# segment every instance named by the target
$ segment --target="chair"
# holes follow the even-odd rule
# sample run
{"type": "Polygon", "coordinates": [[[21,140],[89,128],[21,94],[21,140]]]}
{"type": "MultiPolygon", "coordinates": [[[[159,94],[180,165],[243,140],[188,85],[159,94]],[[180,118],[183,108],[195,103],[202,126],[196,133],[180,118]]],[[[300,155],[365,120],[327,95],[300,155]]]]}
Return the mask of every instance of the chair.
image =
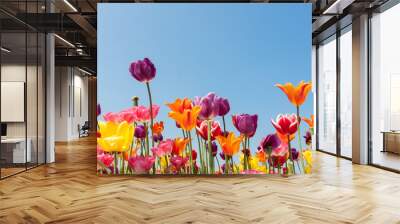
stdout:
{"type": "Polygon", "coordinates": [[[79,138],[84,137],[90,136],[89,135],[90,125],[89,121],[85,121],[85,122],[82,126],[78,125],[79,138]]]}

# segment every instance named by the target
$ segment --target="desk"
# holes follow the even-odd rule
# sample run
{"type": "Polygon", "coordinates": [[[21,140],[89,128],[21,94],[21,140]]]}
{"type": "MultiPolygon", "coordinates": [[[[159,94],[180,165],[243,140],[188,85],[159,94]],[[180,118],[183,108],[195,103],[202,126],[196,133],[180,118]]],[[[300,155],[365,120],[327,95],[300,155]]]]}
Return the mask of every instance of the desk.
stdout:
{"type": "Polygon", "coordinates": [[[15,164],[22,163],[31,162],[31,143],[32,143],[30,138],[26,139],[28,144],[25,144],[25,138],[6,138],[1,140],[2,149],[1,156],[6,159],[6,162],[15,164]],[[25,152],[25,145],[27,145],[26,150],[25,152]],[[6,155],[8,154],[12,154],[12,156],[10,155],[6,155]]]}
{"type": "Polygon", "coordinates": [[[385,131],[381,132],[383,135],[383,148],[382,152],[390,152],[398,154],[400,154],[400,132],[398,131],[385,131]]]}

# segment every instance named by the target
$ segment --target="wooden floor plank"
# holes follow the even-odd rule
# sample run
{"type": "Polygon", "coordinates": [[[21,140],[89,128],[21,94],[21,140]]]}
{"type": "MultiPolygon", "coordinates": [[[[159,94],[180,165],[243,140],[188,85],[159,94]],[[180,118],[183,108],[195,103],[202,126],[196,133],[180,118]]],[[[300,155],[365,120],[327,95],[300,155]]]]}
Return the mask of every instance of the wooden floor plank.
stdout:
{"type": "Polygon", "coordinates": [[[277,176],[247,176],[218,178],[208,177],[96,177],[96,143],[94,138],[86,138],[66,144],[56,144],[56,163],[40,167],[0,181],[0,223],[386,223],[400,223],[400,175],[368,166],[353,165],[350,161],[340,159],[321,153],[315,153],[315,172],[311,175],[285,178],[277,176]]]}

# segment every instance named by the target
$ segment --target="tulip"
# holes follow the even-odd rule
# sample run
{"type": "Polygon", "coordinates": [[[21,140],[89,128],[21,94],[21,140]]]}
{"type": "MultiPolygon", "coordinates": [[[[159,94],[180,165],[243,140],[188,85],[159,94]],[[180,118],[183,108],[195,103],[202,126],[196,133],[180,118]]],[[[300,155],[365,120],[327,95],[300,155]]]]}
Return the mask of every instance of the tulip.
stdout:
{"type": "Polygon", "coordinates": [[[305,136],[303,136],[305,139],[306,145],[311,145],[312,141],[312,136],[310,131],[307,131],[305,136]]]}
{"type": "MultiPolygon", "coordinates": [[[[204,140],[208,140],[208,122],[209,121],[205,120],[201,122],[200,126],[196,126],[197,132],[204,140]]],[[[216,136],[218,136],[222,134],[221,128],[220,127],[219,122],[215,121],[211,121],[211,141],[214,141],[216,136]]]]}
{"type": "Polygon", "coordinates": [[[311,150],[307,150],[303,151],[303,157],[307,163],[307,165],[312,165],[312,154],[311,150]]]}
{"type": "Polygon", "coordinates": [[[225,160],[225,154],[222,152],[220,152],[219,155],[222,160],[225,160]]]}
{"type": "Polygon", "coordinates": [[[292,153],[292,156],[293,160],[298,160],[299,156],[299,152],[294,148],[291,149],[292,153]]]}
{"type": "Polygon", "coordinates": [[[309,118],[303,117],[302,120],[306,122],[309,126],[309,127],[311,130],[314,126],[314,115],[310,115],[312,116],[309,118]]]}
{"type": "Polygon", "coordinates": [[[185,138],[175,138],[173,141],[173,143],[172,154],[177,155],[181,155],[182,153],[189,141],[189,139],[185,138]]]}
{"type": "Polygon", "coordinates": [[[264,172],[256,170],[245,170],[240,173],[242,174],[252,174],[250,175],[259,174],[264,174],[264,172]]]}
{"type": "Polygon", "coordinates": [[[283,85],[279,84],[275,85],[279,88],[286,94],[288,99],[291,103],[297,107],[301,106],[305,101],[310,91],[312,86],[311,83],[307,83],[303,81],[301,81],[296,87],[291,83],[287,83],[283,85]]]}
{"type": "Polygon", "coordinates": [[[243,136],[236,137],[233,132],[230,132],[227,137],[223,136],[217,136],[216,138],[224,154],[228,156],[232,156],[238,152],[240,147],[241,141],[242,143],[243,136]]]}
{"type": "Polygon", "coordinates": [[[122,122],[121,117],[120,118],[119,113],[111,112],[109,112],[105,114],[104,113],[103,117],[105,121],[110,122],[118,123],[122,122]]]}
{"type": "Polygon", "coordinates": [[[191,109],[185,109],[183,113],[172,111],[169,112],[168,116],[173,119],[179,124],[181,128],[187,131],[189,131],[195,127],[197,119],[201,110],[202,109],[198,106],[195,106],[191,109]]]}
{"type": "Polygon", "coordinates": [[[194,150],[192,150],[192,159],[194,162],[197,158],[197,152],[194,150]]]}
{"type": "Polygon", "coordinates": [[[281,144],[281,145],[273,150],[272,151],[271,155],[272,165],[275,167],[281,168],[285,162],[286,162],[289,157],[288,149],[287,145],[285,145],[281,144]]]}
{"type": "Polygon", "coordinates": [[[163,140],[163,135],[161,134],[154,134],[153,137],[153,141],[155,142],[159,142],[163,140]]]}
{"type": "Polygon", "coordinates": [[[135,62],[131,63],[129,70],[133,78],[140,82],[149,82],[155,77],[156,73],[156,69],[153,63],[147,58],[142,59],[144,60],[139,60],[135,62]]]}
{"type": "Polygon", "coordinates": [[[216,97],[215,93],[208,93],[206,96],[202,97],[196,97],[193,104],[201,107],[201,111],[199,117],[203,120],[210,120],[217,116],[219,111],[219,104],[218,106],[216,100],[215,102],[216,97]]]}
{"type": "Polygon", "coordinates": [[[100,104],[97,104],[96,113],[97,111],[97,115],[98,117],[101,113],[101,108],[100,104]]]}
{"type": "Polygon", "coordinates": [[[233,123],[236,128],[239,132],[247,137],[251,137],[254,136],[255,132],[256,132],[257,126],[258,115],[241,114],[239,115],[233,115],[232,118],[233,123]]]}
{"type": "Polygon", "coordinates": [[[125,110],[121,111],[120,114],[121,118],[122,116],[133,117],[131,118],[135,121],[144,122],[151,120],[151,116],[150,112],[152,112],[152,118],[155,118],[158,114],[160,107],[157,105],[152,105],[152,109],[149,108],[151,107],[139,106],[135,106],[125,110]]]}
{"type": "Polygon", "coordinates": [[[145,126],[141,125],[137,125],[135,128],[134,136],[137,138],[142,139],[144,139],[145,138],[147,133],[146,134],[146,130],[145,126]]]}
{"type": "Polygon", "coordinates": [[[106,152],[121,152],[129,150],[131,145],[134,131],[133,126],[124,121],[124,122],[118,124],[111,122],[98,122],[99,127],[99,131],[101,135],[101,137],[97,139],[99,146],[106,152]]]}
{"type": "Polygon", "coordinates": [[[276,121],[272,120],[271,121],[272,124],[278,133],[282,135],[288,136],[292,135],[296,133],[298,129],[298,124],[297,117],[295,114],[289,115],[288,114],[284,115],[280,114],[276,119],[276,121]]]}
{"type": "Polygon", "coordinates": [[[138,174],[143,174],[148,173],[151,168],[152,168],[155,161],[155,158],[151,156],[135,156],[137,157],[133,157],[129,158],[128,163],[129,167],[130,167],[138,174]]]}
{"type": "Polygon", "coordinates": [[[106,166],[104,167],[110,167],[112,164],[114,160],[114,156],[110,154],[103,153],[98,155],[97,156],[97,160],[101,162],[106,166]]]}
{"type": "Polygon", "coordinates": [[[283,143],[288,144],[290,142],[295,138],[295,134],[289,135],[291,136],[285,135],[283,135],[278,132],[276,134],[280,140],[282,144],[283,143]]]}
{"type": "Polygon", "coordinates": [[[216,96],[215,100],[217,105],[218,105],[218,111],[217,115],[222,117],[226,115],[230,110],[230,105],[228,99],[216,96]]]}
{"type": "Polygon", "coordinates": [[[163,132],[164,128],[164,124],[161,120],[161,122],[156,122],[153,126],[152,131],[153,129],[153,133],[154,135],[158,134],[161,134],[163,132]]]}
{"type": "Polygon", "coordinates": [[[182,167],[184,167],[187,162],[189,159],[188,157],[174,156],[173,155],[170,159],[171,164],[179,171],[182,167]]]}
{"type": "Polygon", "coordinates": [[[218,147],[216,143],[214,142],[212,142],[212,154],[214,158],[217,154],[218,148],[218,147]]]}
{"type": "Polygon", "coordinates": [[[164,141],[161,141],[157,146],[152,148],[152,151],[154,155],[156,155],[161,158],[161,157],[165,156],[169,154],[171,154],[172,150],[173,150],[173,146],[174,142],[172,140],[168,139],[164,141]]]}
{"type": "Polygon", "coordinates": [[[268,156],[267,155],[265,151],[263,150],[258,150],[256,153],[257,157],[260,162],[266,162],[268,156]]]}
{"type": "Polygon", "coordinates": [[[172,103],[168,103],[166,104],[170,109],[170,110],[175,112],[182,113],[186,110],[191,110],[192,108],[192,103],[190,99],[186,98],[182,99],[178,98],[172,103]]]}
{"type": "Polygon", "coordinates": [[[260,143],[260,148],[266,151],[270,148],[271,150],[279,146],[281,142],[279,138],[276,134],[270,134],[266,136],[265,136],[260,143]]]}
{"type": "Polygon", "coordinates": [[[310,150],[306,150],[302,152],[303,157],[305,160],[307,164],[306,165],[305,167],[304,165],[304,171],[306,174],[310,174],[312,169],[312,152],[310,150]]]}

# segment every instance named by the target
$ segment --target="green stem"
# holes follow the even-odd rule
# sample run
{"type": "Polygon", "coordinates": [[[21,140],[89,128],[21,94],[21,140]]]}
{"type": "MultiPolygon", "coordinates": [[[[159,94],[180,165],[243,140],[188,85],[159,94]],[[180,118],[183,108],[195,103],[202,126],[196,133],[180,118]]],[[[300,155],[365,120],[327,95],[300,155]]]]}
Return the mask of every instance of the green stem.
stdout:
{"type": "Polygon", "coordinates": [[[247,138],[247,145],[248,143],[247,148],[249,154],[247,155],[248,159],[247,158],[248,164],[248,168],[251,170],[252,169],[251,166],[249,159],[251,154],[250,149],[250,137],[247,138]]]}
{"type": "Polygon", "coordinates": [[[293,174],[295,174],[295,168],[293,158],[291,147],[290,139],[290,135],[287,136],[288,142],[288,149],[291,162],[292,162],[293,174]]]}
{"type": "Polygon", "coordinates": [[[214,174],[214,167],[212,151],[211,133],[211,120],[209,120],[207,121],[208,135],[208,140],[209,154],[210,170],[211,174],[214,174]]]}
{"type": "Polygon", "coordinates": [[[216,157],[216,159],[218,167],[219,173],[221,173],[221,168],[220,163],[218,157],[216,157]]]}
{"type": "Polygon", "coordinates": [[[146,141],[145,139],[146,144],[145,155],[148,156],[149,156],[150,147],[149,144],[148,128],[148,127],[146,122],[145,121],[144,125],[146,132],[146,141]]]}
{"type": "MultiPolygon", "coordinates": [[[[168,161],[168,156],[167,155],[163,156],[165,157],[166,165],[166,170],[167,171],[169,166],[168,161]]],[[[165,174],[166,173],[168,172],[165,172],[165,174]]],[[[160,157],[160,159],[161,159],[161,158],[160,157]]]]}
{"type": "Polygon", "coordinates": [[[298,106],[296,107],[297,117],[297,125],[298,141],[299,145],[300,149],[299,148],[299,153],[301,157],[301,162],[303,170],[305,170],[304,160],[303,155],[303,150],[301,140],[301,131],[300,124],[301,120],[300,115],[300,107],[298,106]]]}
{"type": "Polygon", "coordinates": [[[226,129],[225,116],[222,116],[223,126],[224,132],[224,136],[226,133],[226,129]]]}
{"type": "Polygon", "coordinates": [[[117,162],[118,164],[117,157],[117,152],[114,152],[114,175],[118,174],[116,173],[117,169],[117,162]]]}
{"type": "Polygon", "coordinates": [[[229,173],[228,168],[229,170],[229,159],[227,155],[225,155],[225,174],[228,174],[229,173]]]}
{"type": "Polygon", "coordinates": [[[200,160],[200,167],[201,173],[204,173],[204,169],[203,158],[202,147],[200,141],[199,135],[196,131],[196,135],[198,143],[198,148],[200,160]]]}
{"type": "Polygon", "coordinates": [[[193,162],[192,153],[193,149],[192,144],[191,132],[189,131],[187,131],[188,135],[190,148],[189,150],[190,154],[189,152],[190,166],[190,173],[192,174],[194,173],[194,169],[193,162]]]}
{"type": "Polygon", "coordinates": [[[153,130],[153,113],[152,104],[153,106],[152,101],[152,97],[150,89],[150,85],[149,82],[146,82],[147,89],[149,97],[150,109],[149,107],[150,111],[150,125],[151,135],[152,147],[154,147],[153,130]]]}

